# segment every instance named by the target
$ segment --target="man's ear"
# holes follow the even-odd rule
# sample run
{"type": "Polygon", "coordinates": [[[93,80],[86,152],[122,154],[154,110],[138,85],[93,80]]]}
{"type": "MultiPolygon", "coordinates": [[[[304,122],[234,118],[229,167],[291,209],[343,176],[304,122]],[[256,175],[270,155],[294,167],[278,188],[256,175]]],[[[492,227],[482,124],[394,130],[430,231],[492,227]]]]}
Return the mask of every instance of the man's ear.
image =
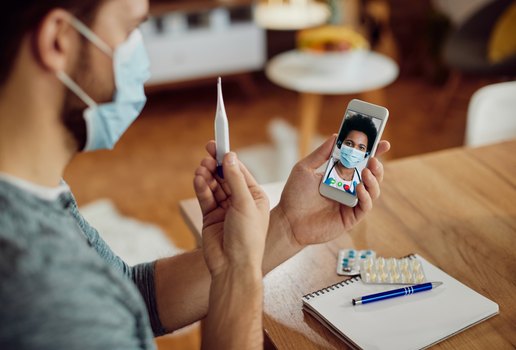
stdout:
{"type": "Polygon", "coordinates": [[[56,9],[49,12],[41,22],[33,37],[33,48],[34,54],[38,62],[44,70],[53,72],[64,71],[75,61],[78,55],[77,48],[79,45],[79,33],[71,26],[70,15],[68,12],[61,9],[56,9]]]}

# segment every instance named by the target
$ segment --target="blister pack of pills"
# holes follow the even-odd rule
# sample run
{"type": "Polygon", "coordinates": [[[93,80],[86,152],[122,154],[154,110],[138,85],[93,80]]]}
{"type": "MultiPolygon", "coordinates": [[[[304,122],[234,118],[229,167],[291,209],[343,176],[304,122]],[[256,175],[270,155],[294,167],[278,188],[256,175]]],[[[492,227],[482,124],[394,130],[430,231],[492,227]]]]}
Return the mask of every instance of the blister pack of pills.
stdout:
{"type": "Polygon", "coordinates": [[[360,275],[363,282],[371,284],[417,284],[426,282],[426,278],[420,261],[414,256],[411,256],[403,258],[398,258],[368,257],[360,261],[360,275]]]}
{"type": "Polygon", "coordinates": [[[360,263],[368,258],[376,258],[376,253],[372,250],[343,249],[339,251],[337,263],[337,274],[347,276],[355,276],[360,274],[360,263]]]}

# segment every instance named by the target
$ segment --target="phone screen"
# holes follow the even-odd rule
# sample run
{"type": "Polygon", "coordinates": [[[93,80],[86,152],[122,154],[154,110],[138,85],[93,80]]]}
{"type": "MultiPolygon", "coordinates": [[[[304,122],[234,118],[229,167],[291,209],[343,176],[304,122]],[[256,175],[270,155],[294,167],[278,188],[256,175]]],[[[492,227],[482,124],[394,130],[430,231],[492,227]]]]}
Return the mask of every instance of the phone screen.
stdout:
{"type": "Polygon", "coordinates": [[[323,183],[326,185],[356,196],[356,188],[361,181],[362,170],[367,166],[367,162],[371,154],[383,122],[382,119],[370,116],[350,110],[347,110],[346,116],[338,135],[337,140],[328,164],[324,177],[323,183]]]}

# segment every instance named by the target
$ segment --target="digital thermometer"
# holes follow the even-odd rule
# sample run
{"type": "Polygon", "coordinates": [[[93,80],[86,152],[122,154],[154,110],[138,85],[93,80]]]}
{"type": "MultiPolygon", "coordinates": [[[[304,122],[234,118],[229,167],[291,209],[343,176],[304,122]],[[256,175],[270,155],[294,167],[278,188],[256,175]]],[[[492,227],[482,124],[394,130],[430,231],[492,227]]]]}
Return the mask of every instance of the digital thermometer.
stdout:
{"type": "Polygon", "coordinates": [[[221,78],[219,76],[217,87],[217,107],[214,126],[215,126],[216,157],[217,165],[217,174],[223,179],[222,161],[223,162],[224,155],[230,151],[229,134],[228,121],[227,116],[224,105],[221,82],[221,78]]]}

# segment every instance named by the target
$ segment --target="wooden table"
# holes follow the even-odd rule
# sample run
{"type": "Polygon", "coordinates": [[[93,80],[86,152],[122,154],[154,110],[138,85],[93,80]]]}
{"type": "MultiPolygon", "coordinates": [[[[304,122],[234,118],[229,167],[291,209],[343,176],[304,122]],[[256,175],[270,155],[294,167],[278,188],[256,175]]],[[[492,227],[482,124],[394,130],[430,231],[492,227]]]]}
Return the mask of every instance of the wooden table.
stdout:
{"type": "MultiPolygon", "coordinates": [[[[267,275],[265,281],[264,329],[271,342],[279,349],[341,349],[347,347],[309,315],[302,312],[301,296],[341,280],[334,272],[338,249],[348,247],[375,249],[379,255],[399,257],[412,253],[418,253],[460,281],[499,304],[500,314],[437,345],[438,349],[512,349],[516,343],[516,156],[516,140],[481,148],[471,149],[465,148],[455,149],[389,162],[386,166],[385,180],[382,186],[382,195],[364,224],[349,235],[345,235],[332,242],[309,247],[267,275]]],[[[189,220],[195,219],[185,213],[189,220]]]]}

